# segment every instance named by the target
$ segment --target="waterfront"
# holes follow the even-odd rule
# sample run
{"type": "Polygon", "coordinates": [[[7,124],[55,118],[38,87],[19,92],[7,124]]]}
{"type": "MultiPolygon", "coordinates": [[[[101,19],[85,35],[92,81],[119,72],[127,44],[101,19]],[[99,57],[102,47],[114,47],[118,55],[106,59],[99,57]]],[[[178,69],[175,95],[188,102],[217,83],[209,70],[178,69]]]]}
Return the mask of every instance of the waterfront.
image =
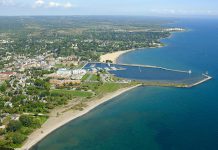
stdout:
{"type": "Polygon", "coordinates": [[[186,70],[171,69],[157,66],[140,65],[130,64],[116,64],[104,63],[100,63],[96,62],[98,63],[89,63],[85,65],[83,69],[85,69],[88,71],[92,71],[97,72],[95,71],[105,70],[117,77],[126,79],[138,81],[144,83],[163,83],[167,84],[184,85],[184,87],[192,87],[201,84],[213,78],[209,76],[204,74],[192,72],[191,70],[186,71],[186,70]]]}
{"type": "Polygon", "coordinates": [[[216,150],[218,146],[218,130],[217,126],[218,122],[218,116],[217,87],[218,67],[217,63],[218,51],[218,45],[217,41],[218,37],[218,28],[217,30],[218,21],[209,19],[205,20],[182,20],[177,24],[193,30],[189,32],[174,34],[173,38],[164,40],[169,45],[163,48],[133,51],[124,55],[118,61],[124,63],[134,63],[169,67],[170,68],[179,68],[183,70],[189,68],[197,72],[208,72],[214,79],[202,85],[189,89],[166,88],[158,87],[143,87],[135,89],[116,98],[111,101],[104,104],[83,117],[77,119],[54,132],[34,147],[33,149],[44,150],[44,149],[61,150],[73,149],[80,150],[100,150],[119,149],[132,150],[137,149],[144,150],[144,149],[155,150],[216,150]]]}

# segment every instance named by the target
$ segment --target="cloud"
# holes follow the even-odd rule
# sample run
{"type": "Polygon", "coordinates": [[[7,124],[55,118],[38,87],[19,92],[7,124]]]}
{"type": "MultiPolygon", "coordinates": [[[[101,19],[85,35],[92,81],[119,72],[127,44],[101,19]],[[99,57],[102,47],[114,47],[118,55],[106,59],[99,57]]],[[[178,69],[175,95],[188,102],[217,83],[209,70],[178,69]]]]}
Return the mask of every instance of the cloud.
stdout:
{"type": "Polygon", "coordinates": [[[51,1],[47,2],[44,0],[35,0],[35,4],[34,2],[33,8],[41,7],[48,8],[71,8],[75,6],[71,3],[69,2],[59,2],[51,1]]]}
{"type": "Polygon", "coordinates": [[[33,3],[33,8],[41,7],[44,6],[45,2],[44,0],[35,0],[34,5],[33,3]]]}
{"type": "Polygon", "coordinates": [[[0,6],[11,6],[15,5],[15,4],[14,0],[0,0],[0,6]]]}
{"type": "Polygon", "coordinates": [[[45,3],[44,0],[36,0],[35,3],[35,4],[39,5],[43,5],[45,3]]]}
{"type": "Polygon", "coordinates": [[[48,7],[51,8],[72,8],[73,6],[73,4],[69,2],[64,3],[54,2],[52,1],[48,3],[48,7]]]}

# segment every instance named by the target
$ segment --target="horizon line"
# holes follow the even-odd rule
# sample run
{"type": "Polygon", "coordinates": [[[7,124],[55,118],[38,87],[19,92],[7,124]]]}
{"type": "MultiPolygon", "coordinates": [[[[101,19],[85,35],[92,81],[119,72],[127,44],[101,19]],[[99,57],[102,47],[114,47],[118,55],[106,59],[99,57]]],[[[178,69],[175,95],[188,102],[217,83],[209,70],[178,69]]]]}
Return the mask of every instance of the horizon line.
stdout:
{"type": "Polygon", "coordinates": [[[152,15],[130,15],[114,14],[113,15],[107,14],[102,15],[98,14],[94,14],[90,15],[86,14],[65,14],[49,15],[51,14],[41,15],[34,14],[30,15],[0,15],[0,17],[81,17],[79,16],[84,17],[84,16],[87,17],[105,17],[103,16],[108,17],[149,17],[153,18],[151,17],[158,18],[178,18],[176,19],[183,18],[206,18],[204,19],[209,18],[218,18],[218,15],[188,15],[190,16],[182,15],[170,15],[168,16],[164,15],[166,16],[152,15]]]}

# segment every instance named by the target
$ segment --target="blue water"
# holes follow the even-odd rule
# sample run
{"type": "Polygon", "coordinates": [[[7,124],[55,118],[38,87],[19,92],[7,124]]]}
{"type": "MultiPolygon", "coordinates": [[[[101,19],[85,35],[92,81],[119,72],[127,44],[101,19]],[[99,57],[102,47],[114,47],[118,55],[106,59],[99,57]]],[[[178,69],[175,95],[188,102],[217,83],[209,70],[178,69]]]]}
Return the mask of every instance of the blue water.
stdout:
{"type": "Polygon", "coordinates": [[[117,64],[97,63],[88,63],[82,68],[88,70],[90,70],[89,71],[94,69],[96,70],[109,69],[109,72],[117,77],[127,79],[145,82],[152,82],[171,83],[191,84],[197,83],[205,78],[202,74],[203,73],[191,73],[191,74],[186,70],[172,70],[163,68],[155,67],[148,67],[135,65],[133,66],[129,65],[117,64]],[[117,69],[112,69],[113,67],[117,69]]]}
{"type": "Polygon", "coordinates": [[[198,72],[208,72],[214,79],[199,86],[189,89],[154,87],[140,87],[122,95],[104,104],[83,117],[71,122],[53,133],[35,146],[32,150],[218,150],[218,98],[217,94],[218,90],[218,20],[208,19],[185,19],[177,21],[175,25],[189,29],[189,32],[179,33],[174,34],[172,38],[163,40],[169,46],[158,49],[148,49],[131,52],[120,58],[119,61],[123,63],[132,63],[154,65],[185,70],[189,68],[198,72]]]}

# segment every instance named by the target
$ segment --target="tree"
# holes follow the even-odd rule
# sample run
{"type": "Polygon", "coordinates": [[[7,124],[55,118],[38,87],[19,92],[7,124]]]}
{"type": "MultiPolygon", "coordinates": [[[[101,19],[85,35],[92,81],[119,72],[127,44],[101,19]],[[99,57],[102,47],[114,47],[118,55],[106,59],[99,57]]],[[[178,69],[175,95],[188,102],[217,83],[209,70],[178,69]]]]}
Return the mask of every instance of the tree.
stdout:
{"type": "Polygon", "coordinates": [[[12,136],[12,140],[14,144],[22,144],[23,141],[25,141],[26,137],[25,135],[18,133],[14,133],[12,136]]]}
{"type": "Polygon", "coordinates": [[[4,103],[2,99],[0,97],[0,109],[2,110],[4,107],[4,103]]]}
{"type": "Polygon", "coordinates": [[[28,127],[30,127],[32,124],[32,118],[30,116],[26,115],[22,115],[22,117],[21,115],[19,119],[23,126],[28,127]]]}
{"type": "Polygon", "coordinates": [[[4,135],[6,132],[6,130],[4,129],[0,129],[0,135],[4,135]]]}
{"type": "Polygon", "coordinates": [[[21,122],[20,121],[10,120],[10,121],[7,127],[7,131],[15,132],[15,131],[19,130],[22,126],[21,122]]]}
{"type": "Polygon", "coordinates": [[[114,63],[110,60],[106,60],[106,63],[114,63]]]}
{"type": "Polygon", "coordinates": [[[7,87],[6,83],[2,83],[4,84],[0,85],[0,92],[5,92],[7,88],[7,87]]]}

